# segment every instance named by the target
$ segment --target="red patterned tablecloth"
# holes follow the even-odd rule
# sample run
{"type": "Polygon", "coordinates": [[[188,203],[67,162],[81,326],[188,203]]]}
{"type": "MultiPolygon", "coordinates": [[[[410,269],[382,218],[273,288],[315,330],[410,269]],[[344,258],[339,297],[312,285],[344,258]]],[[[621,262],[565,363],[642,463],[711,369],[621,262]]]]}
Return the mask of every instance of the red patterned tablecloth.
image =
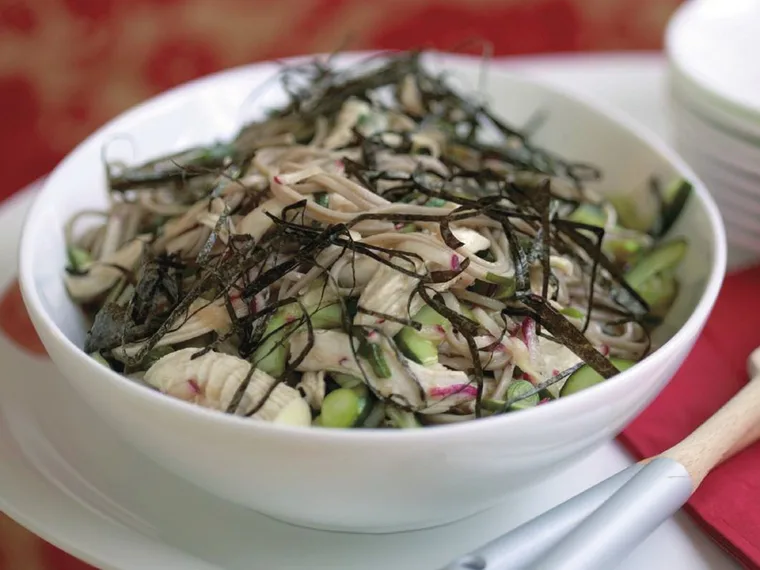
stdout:
{"type": "MultiPolygon", "coordinates": [[[[145,98],[184,81],[231,66],[264,59],[342,48],[359,49],[430,47],[447,50],[474,37],[492,43],[496,55],[554,52],[656,49],[661,46],[664,25],[681,0],[380,0],[73,0],[0,0],[0,172],[0,200],[50,170],[67,152],[100,124],[145,98]]],[[[0,515],[0,570],[81,570],[89,567],[53,548],[0,515]]]]}

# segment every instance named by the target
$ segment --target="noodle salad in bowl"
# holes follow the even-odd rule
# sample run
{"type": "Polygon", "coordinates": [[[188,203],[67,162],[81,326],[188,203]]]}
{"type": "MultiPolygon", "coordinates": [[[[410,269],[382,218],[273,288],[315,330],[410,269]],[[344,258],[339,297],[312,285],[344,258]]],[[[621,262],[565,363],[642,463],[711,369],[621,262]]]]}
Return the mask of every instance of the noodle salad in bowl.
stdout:
{"type": "Polygon", "coordinates": [[[719,213],[703,184],[673,151],[623,116],[491,66],[486,87],[474,95],[482,70],[479,59],[441,54],[403,52],[387,54],[343,54],[245,66],[185,84],[130,110],[91,135],[50,173],[27,217],[20,250],[19,282],[32,322],[61,375],[96,412],[101,421],[164,468],[217,496],[292,524],[341,531],[390,532],[430,527],[465,518],[559,471],[613,437],[660,392],[689,353],[715,301],[725,268],[725,240],[719,213]],[[115,157],[117,140],[131,141],[132,158],[115,157]],[[240,116],[256,91],[250,116],[240,116]]]}
{"type": "Polygon", "coordinates": [[[586,187],[602,175],[594,165],[573,162],[532,144],[528,136],[424,67],[418,54],[403,53],[381,64],[337,70],[315,61],[283,68],[279,79],[291,98],[263,119],[244,126],[232,140],[169,155],[135,167],[106,163],[111,206],[105,211],[82,211],[71,219],[67,234],[70,262],[65,279],[70,296],[84,307],[91,323],[84,349],[100,362],[172,396],[225,412],[276,422],[333,427],[412,427],[463,421],[517,411],[585,389],[641,359],[652,349],[649,333],[673,303],[679,287],[675,272],[689,245],[684,239],[664,239],[690,195],[691,185],[683,180],[651,180],[660,209],[650,219],[638,217],[635,203],[609,200],[586,187]],[[79,219],[96,215],[102,222],[77,235],[79,219]]]}

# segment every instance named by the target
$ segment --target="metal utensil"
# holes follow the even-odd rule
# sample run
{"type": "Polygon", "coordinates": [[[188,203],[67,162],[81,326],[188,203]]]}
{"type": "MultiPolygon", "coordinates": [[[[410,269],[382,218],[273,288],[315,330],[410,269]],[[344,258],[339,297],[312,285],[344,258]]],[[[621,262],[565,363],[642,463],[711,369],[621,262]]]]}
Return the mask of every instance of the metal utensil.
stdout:
{"type": "Polygon", "coordinates": [[[713,468],[760,438],[760,347],[749,356],[748,367],[751,380],[742,390],[685,439],[658,456],[639,462],[476,550],[454,561],[442,570],[610,570],[663,522],[675,513],[687,500],[713,468]]]}

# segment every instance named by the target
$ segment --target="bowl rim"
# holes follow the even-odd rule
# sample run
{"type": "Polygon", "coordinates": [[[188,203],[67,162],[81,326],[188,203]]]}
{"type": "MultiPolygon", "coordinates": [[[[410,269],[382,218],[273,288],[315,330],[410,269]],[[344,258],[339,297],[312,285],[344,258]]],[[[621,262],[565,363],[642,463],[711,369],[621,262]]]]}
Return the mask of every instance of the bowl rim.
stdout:
{"type": "MultiPolygon", "coordinates": [[[[35,220],[57,172],[87,144],[116,123],[187,95],[207,84],[241,75],[253,74],[276,64],[297,62],[330,55],[316,53],[231,67],[178,85],[143,101],[119,114],[91,133],[61,160],[46,179],[30,207],[23,225],[19,249],[19,283],[25,305],[40,323],[34,326],[45,328],[54,341],[82,365],[95,367],[89,373],[97,377],[96,370],[104,377],[97,380],[115,383],[119,389],[131,391],[133,396],[149,405],[164,408],[165,413],[181,415],[198,422],[234,430],[253,430],[275,438],[322,443],[361,442],[395,445],[400,441],[421,442],[454,436],[463,437],[486,430],[510,428],[528,422],[542,422],[546,419],[574,416],[588,410],[594,402],[602,401],[619,385],[632,382],[642,366],[655,370],[668,361],[682,345],[697,337],[712,311],[725,275],[727,252],[725,228],[717,206],[703,182],[678,154],[655,133],[605,102],[576,93],[563,91],[548,82],[511,71],[503,65],[490,69],[489,74],[497,74],[515,82],[550,92],[555,96],[585,107],[634,136],[640,144],[647,145],[693,184],[695,193],[708,218],[714,257],[701,295],[694,309],[681,327],[656,351],[609,380],[584,391],[514,414],[507,414],[413,430],[393,429],[314,429],[263,422],[210,409],[164,395],[94,361],[65,335],[44,308],[35,285],[33,260],[35,220]]],[[[433,52],[447,62],[462,67],[481,65],[481,58],[467,55],[433,52]]],[[[349,51],[340,53],[338,59],[370,57],[386,53],[396,53],[401,50],[380,51],[349,51]]]]}

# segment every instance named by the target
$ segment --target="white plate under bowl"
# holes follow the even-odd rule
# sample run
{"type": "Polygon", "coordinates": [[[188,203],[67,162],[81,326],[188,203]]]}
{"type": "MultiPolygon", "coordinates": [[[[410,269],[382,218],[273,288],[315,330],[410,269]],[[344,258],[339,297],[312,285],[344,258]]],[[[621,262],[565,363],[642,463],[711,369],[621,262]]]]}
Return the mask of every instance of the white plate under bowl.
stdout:
{"type": "Polygon", "coordinates": [[[760,177],[760,139],[756,140],[727,130],[721,125],[713,123],[694,112],[679,100],[673,99],[669,108],[676,135],[690,141],[695,147],[699,147],[706,154],[749,173],[753,173],[760,177]]]}
{"type": "Polygon", "coordinates": [[[700,108],[703,113],[739,131],[760,135],[760,68],[757,64],[757,55],[760,51],[760,4],[755,0],[692,0],[682,3],[670,21],[666,31],[665,46],[669,61],[672,86],[700,108]]]}
{"type": "MultiPolygon", "coordinates": [[[[0,338],[0,361],[4,362],[0,390],[0,509],[53,543],[105,570],[234,570],[238,569],[309,570],[433,570],[445,561],[501,533],[630,464],[632,460],[611,442],[574,467],[519,497],[515,501],[447,527],[421,532],[376,536],[336,534],[291,527],[221,501],[172,476],[119,439],[65,384],[50,363],[30,358],[0,338]]],[[[596,58],[571,58],[512,61],[511,66],[572,90],[580,87],[612,103],[631,100],[637,107],[623,107],[634,115],[645,107],[662,114],[663,102],[656,87],[663,76],[659,59],[604,56],[596,58]],[[629,96],[635,88],[641,89],[635,98],[629,96]],[[622,66],[631,70],[630,75],[620,72],[622,66]]],[[[674,568],[694,570],[738,570],[738,566],[680,514],[665,523],[620,566],[619,570],[670,570],[674,568]]],[[[0,286],[5,286],[12,277],[20,222],[30,201],[27,194],[0,208],[0,286]]],[[[664,126],[658,115],[646,113],[639,117],[657,129],[664,126]]]]}

